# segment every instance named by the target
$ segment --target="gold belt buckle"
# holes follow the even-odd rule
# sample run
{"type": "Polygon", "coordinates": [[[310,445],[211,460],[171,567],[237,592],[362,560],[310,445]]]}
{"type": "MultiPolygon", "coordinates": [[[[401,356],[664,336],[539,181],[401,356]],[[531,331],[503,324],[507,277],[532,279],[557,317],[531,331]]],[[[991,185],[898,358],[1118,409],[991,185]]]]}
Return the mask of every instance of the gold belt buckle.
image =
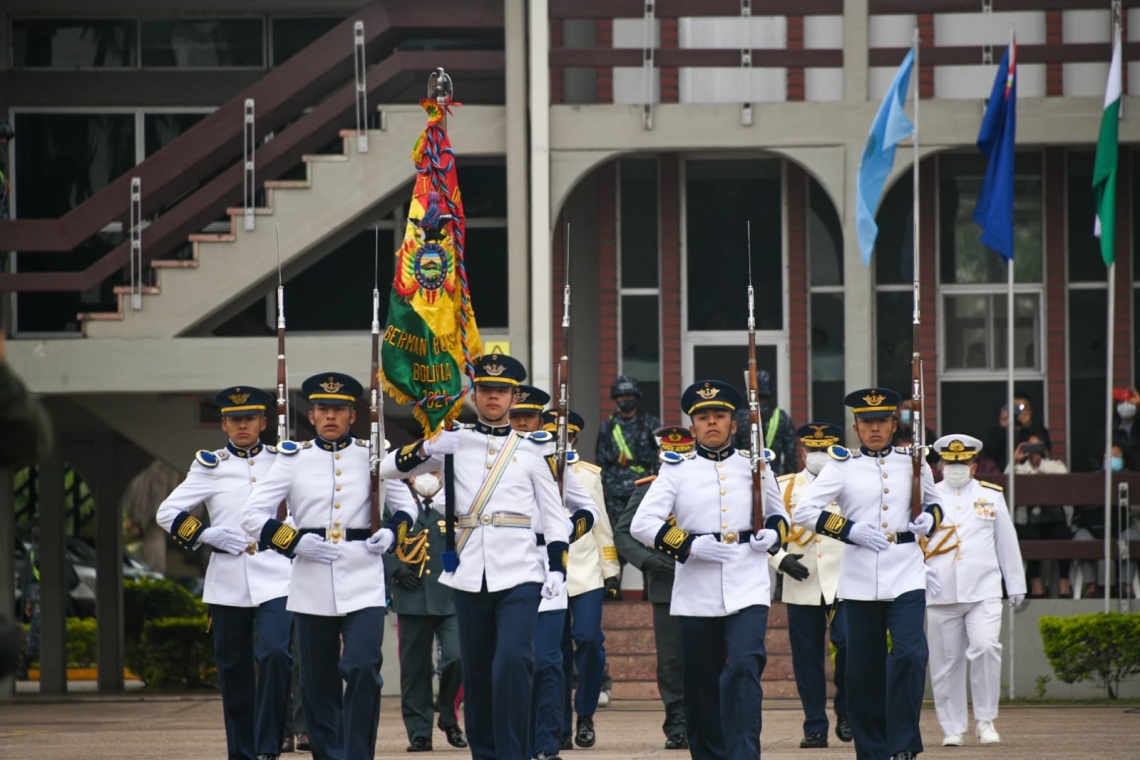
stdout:
{"type": "Polygon", "coordinates": [[[489,513],[484,513],[479,516],[480,523],[485,526],[491,525],[493,520],[493,515],[489,513]]]}
{"type": "Polygon", "coordinates": [[[895,533],[888,533],[885,536],[889,543],[897,543],[897,537],[895,533]]]}
{"type": "Polygon", "coordinates": [[[738,535],[734,532],[730,532],[722,535],[722,543],[727,544],[736,544],[738,540],[738,535]]]}
{"type": "Polygon", "coordinates": [[[329,536],[333,543],[338,543],[341,538],[343,534],[342,530],[338,529],[334,529],[329,532],[329,536]]]}
{"type": "Polygon", "coordinates": [[[257,553],[257,546],[254,542],[247,543],[246,552],[248,554],[253,555],[257,553]]]}

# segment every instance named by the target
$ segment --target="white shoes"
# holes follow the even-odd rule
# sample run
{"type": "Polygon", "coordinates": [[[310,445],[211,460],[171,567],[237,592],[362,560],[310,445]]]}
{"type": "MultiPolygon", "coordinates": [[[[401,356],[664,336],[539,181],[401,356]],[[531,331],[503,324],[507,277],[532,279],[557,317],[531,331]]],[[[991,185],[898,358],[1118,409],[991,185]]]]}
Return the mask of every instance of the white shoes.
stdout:
{"type": "Polygon", "coordinates": [[[976,726],[976,733],[981,744],[984,745],[991,745],[1000,743],[1000,736],[994,727],[992,722],[987,721],[985,722],[979,722],[976,726]]]}
{"type": "Polygon", "coordinates": [[[942,746],[947,747],[953,746],[954,747],[960,747],[964,745],[963,737],[959,734],[954,734],[945,736],[942,742],[942,746]]]}
{"type": "Polygon", "coordinates": [[[598,704],[597,706],[600,708],[604,708],[609,706],[610,700],[610,696],[609,692],[605,691],[601,691],[599,695],[598,704]]]}

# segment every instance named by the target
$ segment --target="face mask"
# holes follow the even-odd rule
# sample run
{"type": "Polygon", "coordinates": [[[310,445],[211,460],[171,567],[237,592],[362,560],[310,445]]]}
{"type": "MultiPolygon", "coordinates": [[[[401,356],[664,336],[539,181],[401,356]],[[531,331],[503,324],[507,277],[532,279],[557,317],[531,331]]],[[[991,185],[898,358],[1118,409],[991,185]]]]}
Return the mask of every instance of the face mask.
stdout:
{"type": "Polygon", "coordinates": [[[637,399],[624,399],[617,402],[618,409],[625,414],[632,412],[637,408],[637,399]]]}
{"type": "Polygon", "coordinates": [[[806,454],[805,463],[806,469],[814,475],[818,475],[828,463],[831,457],[826,451],[811,451],[806,454]]]}
{"type": "Polygon", "coordinates": [[[912,410],[900,410],[899,416],[901,424],[906,425],[910,425],[912,421],[912,410]]]}
{"type": "Polygon", "coordinates": [[[943,472],[944,480],[951,486],[955,488],[960,488],[966,485],[971,479],[970,466],[963,464],[948,464],[943,466],[943,472]]]}
{"type": "Polygon", "coordinates": [[[432,473],[425,473],[415,477],[413,484],[413,489],[420,495],[426,498],[431,497],[440,491],[441,487],[441,483],[439,477],[432,473]]]}
{"type": "Polygon", "coordinates": [[[1111,465],[1111,470],[1114,472],[1119,472],[1123,470],[1123,458],[1120,456],[1112,456],[1110,461],[1111,465]]]}
{"type": "Polygon", "coordinates": [[[1117,405],[1116,409],[1119,415],[1123,419],[1132,419],[1136,416],[1137,410],[1137,405],[1131,402],[1123,402],[1117,405]]]}

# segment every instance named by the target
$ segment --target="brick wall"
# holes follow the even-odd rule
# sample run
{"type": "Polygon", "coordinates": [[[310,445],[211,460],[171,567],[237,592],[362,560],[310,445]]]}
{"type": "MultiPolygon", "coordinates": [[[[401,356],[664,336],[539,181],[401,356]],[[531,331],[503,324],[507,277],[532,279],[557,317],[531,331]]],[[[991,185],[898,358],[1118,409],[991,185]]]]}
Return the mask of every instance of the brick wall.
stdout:
{"type": "MultiPolygon", "coordinates": [[[[596,103],[613,103],[613,67],[596,67],[596,103]]],[[[596,47],[600,49],[613,48],[613,19],[598,19],[596,23],[596,47]]]]}
{"type": "Polygon", "coordinates": [[[788,278],[788,301],[790,356],[790,383],[791,395],[789,413],[795,422],[802,425],[808,421],[810,389],[810,367],[808,330],[810,294],[809,290],[807,236],[807,177],[803,169],[791,161],[786,161],[786,171],[788,278]]]}
{"type": "MultiPolygon", "coordinates": [[[[659,67],[660,103],[677,103],[679,99],[679,75],[677,67],[659,67]]],[[[660,49],[678,49],[679,43],[678,18],[661,18],[660,23],[660,49]]]]}
{"type": "Polygon", "coordinates": [[[659,174],[660,282],[662,327],[661,331],[662,401],[662,419],[664,424],[683,424],[680,408],[682,348],[681,298],[681,213],[680,158],[675,154],[664,154],[659,161],[659,174]]]}
{"type": "MultiPolygon", "coordinates": [[[[565,211],[559,214],[555,224],[552,245],[551,285],[552,323],[552,365],[551,369],[552,387],[558,376],[557,371],[561,355],[564,350],[562,330],[562,310],[564,281],[565,253],[565,211]]],[[[553,386],[550,390],[553,396],[556,392],[553,386]]]]}
{"type": "MultiPolygon", "coordinates": [[[[552,104],[559,104],[564,102],[564,69],[560,67],[550,67],[550,96],[552,104]]],[[[553,18],[550,22],[549,45],[552,50],[563,46],[563,20],[553,18]]]]}
{"type": "MultiPolygon", "coordinates": [[[[786,96],[788,101],[801,101],[805,100],[804,67],[789,67],[786,71],[786,96]]],[[[786,49],[791,50],[804,50],[804,20],[802,16],[788,16],[786,20],[786,49]]]]}
{"type": "Polygon", "coordinates": [[[1064,148],[1046,148],[1044,156],[1045,267],[1047,336],[1046,375],[1047,421],[1052,444],[1052,457],[1066,460],[1067,438],[1067,394],[1066,371],[1068,357],[1066,340],[1067,322],[1067,294],[1065,194],[1064,148]]]}
{"type": "Polygon", "coordinates": [[[1115,250],[1116,292],[1114,327],[1113,387],[1132,387],[1132,342],[1131,297],[1132,293],[1131,222],[1131,191],[1130,150],[1122,146],[1119,150],[1115,250]]]}
{"type": "MultiPolygon", "coordinates": [[[[923,376],[925,399],[926,426],[935,431],[939,430],[939,417],[937,373],[937,340],[938,330],[936,305],[938,276],[936,263],[937,225],[936,193],[937,189],[936,157],[927,157],[920,162],[920,201],[919,205],[920,223],[920,290],[919,294],[921,315],[919,339],[919,348],[923,362],[923,376]]],[[[902,390],[904,396],[910,395],[907,390],[902,390]]]]}
{"type": "MultiPolygon", "coordinates": [[[[935,97],[934,74],[934,67],[922,63],[921,50],[919,56],[919,92],[921,98],[927,99],[935,97]]],[[[935,46],[934,14],[917,14],[917,24],[919,31],[921,48],[931,48],[935,46]]]]}
{"type": "Polygon", "coordinates": [[[618,345],[618,308],[616,246],[616,164],[611,161],[597,168],[598,246],[597,250],[598,266],[599,341],[598,373],[599,391],[603,409],[610,409],[612,404],[609,400],[610,385],[618,373],[619,362],[618,345]]]}
{"type": "MultiPolygon", "coordinates": [[[[1046,43],[1051,46],[1063,44],[1063,16],[1062,11],[1047,11],[1046,16],[1046,43]]],[[[1063,64],[1059,62],[1046,64],[1046,95],[1050,97],[1058,97],[1063,95],[1063,64]]]]}

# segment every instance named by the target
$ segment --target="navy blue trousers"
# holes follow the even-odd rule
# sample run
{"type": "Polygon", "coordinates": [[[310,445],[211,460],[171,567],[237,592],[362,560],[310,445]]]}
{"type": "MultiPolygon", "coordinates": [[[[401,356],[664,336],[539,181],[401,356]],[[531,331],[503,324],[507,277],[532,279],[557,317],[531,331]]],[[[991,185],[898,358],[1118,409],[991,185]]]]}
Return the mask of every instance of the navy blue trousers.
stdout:
{"type": "Polygon", "coordinates": [[[530,582],[500,591],[467,592],[455,590],[453,596],[459,626],[460,646],[464,688],[464,712],[466,732],[473,760],[527,760],[530,704],[534,672],[534,638],[538,615],[541,583],[530,582]]]}
{"type": "Polygon", "coordinates": [[[380,708],[382,651],[385,607],[368,607],[340,616],[322,616],[297,613],[298,634],[301,656],[301,682],[305,717],[309,732],[314,760],[371,760],[375,753],[380,708]]]}
{"type": "Polygon", "coordinates": [[[593,716],[597,709],[605,667],[604,634],[601,627],[604,588],[599,588],[570,598],[562,635],[562,650],[564,703],[562,717],[562,733],[567,736],[573,732],[572,723],[573,714],[593,716]],[[577,688],[572,702],[571,695],[575,668],[578,674],[577,688]]]}
{"type": "Polygon", "coordinates": [[[562,642],[566,610],[552,610],[539,613],[534,636],[534,675],[531,708],[531,730],[527,757],[533,757],[539,752],[558,754],[561,746],[563,711],[564,652],[562,642]]]}
{"type": "Polygon", "coordinates": [[[693,760],[756,760],[760,753],[762,687],[760,679],[766,664],[765,638],[769,607],[755,604],[726,617],[681,617],[683,686],[687,733],[693,760]]]}
{"type": "Polygon", "coordinates": [[[925,607],[925,590],[913,590],[892,601],[844,601],[848,640],[847,691],[848,712],[858,760],[882,760],[903,751],[923,752],[919,722],[928,660],[928,648],[924,629],[925,607]],[[889,631],[892,644],[891,652],[887,653],[887,635],[889,631]]]}
{"type": "MultiPolygon", "coordinates": [[[[826,688],[825,659],[831,655],[826,643],[827,619],[831,606],[822,604],[815,606],[788,604],[787,610],[790,641],[795,679],[805,715],[803,733],[828,735],[829,723],[826,713],[826,688]]],[[[834,675],[836,690],[834,708],[837,716],[846,715],[845,675],[847,647],[843,605],[839,604],[830,626],[830,641],[836,648],[834,675]]]]}
{"type": "Polygon", "coordinates": [[[258,754],[276,754],[280,751],[288,703],[293,664],[290,648],[291,613],[286,610],[286,596],[267,601],[258,607],[210,606],[216,660],[224,714],[229,760],[256,760],[258,754]]]}

